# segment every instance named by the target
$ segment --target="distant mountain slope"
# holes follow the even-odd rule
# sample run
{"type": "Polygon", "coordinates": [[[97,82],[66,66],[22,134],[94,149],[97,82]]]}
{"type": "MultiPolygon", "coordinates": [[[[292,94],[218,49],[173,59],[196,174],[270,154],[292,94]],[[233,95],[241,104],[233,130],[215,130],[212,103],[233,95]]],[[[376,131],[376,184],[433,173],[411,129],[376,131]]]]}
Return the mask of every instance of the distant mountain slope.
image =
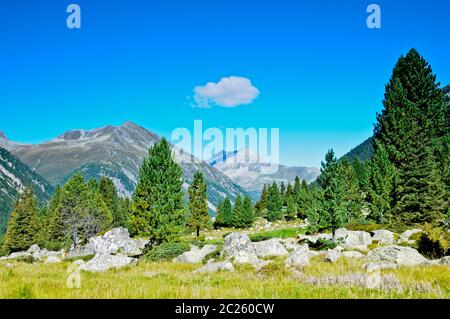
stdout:
{"type": "Polygon", "coordinates": [[[370,137],[343,156],[343,158],[347,158],[350,161],[355,160],[353,159],[357,158],[363,162],[369,160],[372,156],[374,152],[373,143],[373,137],[370,137]]]}
{"type": "MultiPolygon", "coordinates": [[[[0,234],[4,232],[8,218],[13,206],[15,200],[18,194],[22,192],[26,186],[31,187],[33,190],[40,204],[46,203],[50,198],[54,190],[52,186],[42,177],[34,172],[26,165],[8,151],[0,147],[0,234]]],[[[0,138],[4,139],[4,135],[0,134],[0,138]]]]}
{"type": "MultiPolygon", "coordinates": [[[[48,142],[34,145],[14,143],[6,140],[0,141],[0,145],[8,149],[37,172],[54,184],[63,184],[76,172],[81,172],[88,178],[99,178],[104,175],[112,178],[121,195],[130,196],[133,192],[139,177],[139,171],[144,157],[148,156],[148,150],[156,142],[160,140],[159,136],[131,122],[127,122],[119,126],[109,126],[92,130],[75,130],[69,131],[48,142]]],[[[206,163],[199,161],[195,163],[189,163],[190,154],[181,154],[183,160],[181,164],[185,180],[184,188],[186,189],[192,180],[195,172],[200,169],[204,174],[209,187],[208,193],[211,210],[222,199],[227,196],[233,199],[240,193],[245,193],[244,189],[233,183],[228,177],[206,163]]]]}
{"type": "Polygon", "coordinates": [[[267,165],[264,165],[265,161],[255,154],[253,154],[247,149],[240,149],[242,150],[227,153],[223,151],[213,156],[208,162],[214,167],[229,177],[234,182],[242,186],[251,194],[253,199],[258,199],[262,189],[265,184],[272,184],[274,181],[279,184],[283,182],[286,184],[294,182],[296,176],[309,182],[314,181],[320,173],[319,168],[303,167],[290,167],[279,164],[276,172],[267,172],[267,165]]]}

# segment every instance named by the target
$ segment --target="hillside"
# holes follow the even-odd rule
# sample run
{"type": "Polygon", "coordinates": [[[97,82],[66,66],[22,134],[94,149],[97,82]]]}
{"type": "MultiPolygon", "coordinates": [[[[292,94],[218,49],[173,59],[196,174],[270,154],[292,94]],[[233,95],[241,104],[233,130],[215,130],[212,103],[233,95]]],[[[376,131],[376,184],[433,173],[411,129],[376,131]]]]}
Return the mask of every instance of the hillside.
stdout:
{"type": "MultiPolygon", "coordinates": [[[[113,180],[121,196],[131,196],[138,180],[140,167],[144,157],[148,156],[148,149],[161,138],[152,132],[131,122],[127,122],[119,126],[108,126],[92,130],[71,130],[51,140],[41,144],[19,144],[4,139],[0,141],[0,145],[9,150],[34,170],[43,176],[54,185],[65,183],[75,172],[81,172],[88,178],[99,178],[103,176],[108,176],[113,180]]],[[[227,196],[234,199],[239,192],[246,193],[243,189],[234,183],[225,175],[206,163],[199,160],[195,163],[190,163],[191,154],[183,153],[181,165],[185,180],[184,188],[187,188],[197,170],[201,170],[204,174],[209,187],[209,193],[210,209],[214,209],[219,200],[227,196]]]]}
{"type": "Polygon", "coordinates": [[[0,147],[0,235],[4,232],[6,224],[14,202],[18,194],[22,192],[25,186],[28,186],[32,188],[40,204],[47,202],[50,198],[54,189],[44,178],[34,172],[26,165],[6,150],[0,147]]]}

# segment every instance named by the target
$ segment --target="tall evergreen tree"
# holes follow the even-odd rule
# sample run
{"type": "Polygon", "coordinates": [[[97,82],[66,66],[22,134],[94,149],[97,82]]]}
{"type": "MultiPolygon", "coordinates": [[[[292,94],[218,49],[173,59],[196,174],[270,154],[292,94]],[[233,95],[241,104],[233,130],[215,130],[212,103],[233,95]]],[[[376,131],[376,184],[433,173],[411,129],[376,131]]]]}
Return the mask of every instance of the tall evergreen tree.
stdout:
{"type": "Polygon", "coordinates": [[[294,182],[293,192],[295,197],[299,196],[301,187],[301,182],[299,177],[297,176],[296,175],[294,182]]]}
{"type": "Polygon", "coordinates": [[[283,216],[283,201],[278,187],[276,183],[274,181],[273,184],[269,187],[268,201],[267,207],[268,211],[267,214],[267,218],[269,221],[273,221],[281,219],[283,216]]]}
{"type": "Polygon", "coordinates": [[[293,194],[289,194],[291,195],[287,195],[287,200],[286,198],[287,205],[286,218],[289,220],[293,220],[296,218],[297,218],[298,211],[297,209],[297,205],[294,199],[293,194]]]}
{"type": "Polygon", "coordinates": [[[229,198],[226,198],[224,201],[220,202],[217,209],[217,213],[214,225],[216,228],[221,227],[228,227],[232,226],[233,222],[233,208],[231,202],[229,198]]]}
{"type": "Polygon", "coordinates": [[[310,199],[308,186],[306,180],[303,179],[301,182],[296,199],[296,205],[299,213],[299,217],[301,218],[305,218],[306,216],[306,211],[310,204],[310,199]]]}
{"type": "Polygon", "coordinates": [[[261,216],[266,209],[267,209],[268,197],[268,190],[267,185],[264,185],[260,198],[255,207],[257,213],[261,216]]]}
{"type": "Polygon", "coordinates": [[[370,162],[368,176],[368,183],[367,187],[368,189],[367,200],[370,206],[370,218],[374,221],[380,223],[384,223],[391,220],[392,208],[392,196],[394,191],[396,170],[390,161],[384,147],[376,141],[377,146],[375,148],[375,152],[370,162]]]}
{"type": "Polygon", "coordinates": [[[243,210],[242,208],[243,214],[241,220],[242,220],[242,224],[241,222],[242,227],[251,227],[253,224],[255,217],[254,208],[252,204],[250,196],[246,195],[244,199],[243,204],[243,210]]]}
{"type": "Polygon", "coordinates": [[[39,223],[39,211],[35,197],[31,189],[26,188],[16,203],[9,220],[4,240],[4,250],[8,252],[14,252],[28,249],[32,245],[36,243],[39,239],[39,231],[41,227],[39,223]]]}
{"type": "Polygon", "coordinates": [[[447,207],[445,190],[450,188],[440,176],[445,176],[448,167],[443,166],[448,151],[443,147],[450,131],[448,117],[448,105],[445,105],[443,94],[429,64],[416,50],[412,48],[406,56],[400,58],[395,66],[390,80],[386,87],[385,97],[383,102],[384,106],[382,113],[377,115],[377,124],[375,128],[375,138],[385,149],[392,164],[398,172],[398,179],[392,198],[394,217],[399,223],[410,224],[442,220],[447,207]]]}
{"type": "Polygon", "coordinates": [[[189,198],[189,210],[190,214],[188,220],[188,225],[195,229],[197,237],[200,236],[200,229],[209,227],[210,219],[208,212],[207,186],[204,180],[203,174],[199,171],[197,171],[194,176],[193,182],[192,183],[188,190],[189,198]]]}
{"type": "Polygon", "coordinates": [[[125,201],[118,196],[116,187],[111,179],[107,177],[102,177],[98,185],[98,191],[102,199],[105,203],[112,215],[113,222],[112,223],[114,227],[126,227],[128,219],[128,212],[127,205],[122,201],[125,201]]]}
{"type": "Polygon", "coordinates": [[[184,195],[182,191],[182,171],[179,165],[174,161],[168,141],[164,138],[149,149],[149,157],[144,160],[140,172],[140,178],[134,194],[129,222],[132,234],[150,237],[151,241],[155,243],[168,242],[176,240],[184,230],[185,222],[185,211],[183,201],[184,195]]]}
{"type": "Polygon", "coordinates": [[[232,224],[231,226],[239,228],[240,226],[241,228],[242,221],[241,221],[243,213],[243,202],[242,197],[239,193],[234,204],[233,213],[232,224]]]}

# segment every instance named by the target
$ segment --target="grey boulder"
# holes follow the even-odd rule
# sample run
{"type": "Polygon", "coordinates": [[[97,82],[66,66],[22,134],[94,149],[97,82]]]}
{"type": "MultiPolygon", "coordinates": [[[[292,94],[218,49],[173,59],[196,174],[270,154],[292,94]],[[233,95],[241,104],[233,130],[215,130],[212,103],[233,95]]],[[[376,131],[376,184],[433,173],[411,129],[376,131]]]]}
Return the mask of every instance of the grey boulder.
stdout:
{"type": "Polygon", "coordinates": [[[234,268],[232,264],[228,261],[220,262],[207,261],[209,262],[202,267],[194,271],[194,273],[212,273],[222,271],[234,272],[234,268]]]}
{"type": "Polygon", "coordinates": [[[349,250],[356,249],[366,250],[368,245],[372,244],[372,238],[370,234],[366,232],[362,231],[351,231],[344,228],[341,228],[336,230],[333,238],[334,242],[341,244],[344,248],[349,250]]]}
{"type": "Polygon", "coordinates": [[[342,255],[341,249],[338,248],[340,247],[336,247],[336,248],[327,251],[325,256],[325,260],[326,260],[332,263],[335,263],[342,255]]]}
{"type": "Polygon", "coordinates": [[[285,262],[286,267],[298,268],[302,268],[308,265],[309,265],[309,259],[311,255],[310,252],[309,248],[307,244],[304,244],[296,249],[296,250],[289,255],[285,262]]]}
{"type": "Polygon", "coordinates": [[[393,245],[387,246],[379,247],[369,252],[366,259],[370,262],[379,262],[390,263],[395,264],[401,266],[415,266],[425,264],[427,263],[427,259],[420,254],[417,250],[410,247],[398,246],[393,245]]]}
{"type": "Polygon", "coordinates": [[[222,255],[236,264],[251,264],[255,265],[259,263],[259,260],[256,254],[253,244],[250,240],[248,236],[243,234],[237,233],[232,233],[226,237],[224,241],[224,245],[222,251],[222,255]]]}
{"type": "Polygon", "coordinates": [[[422,232],[422,230],[418,229],[411,229],[413,230],[408,230],[402,233],[399,238],[397,243],[401,243],[414,244],[415,241],[414,240],[410,240],[410,237],[415,234],[417,234],[422,232]]]}
{"type": "Polygon", "coordinates": [[[257,256],[262,258],[269,257],[275,257],[288,255],[289,253],[282,244],[281,244],[279,239],[270,239],[270,240],[258,242],[253,243],[254,249],[257,256]]]}
{"type": "Polygon", "coordinates": [[[81,265],[80,268],[81,270],[89,272],[104,272],[111,269],[119,269],[130,265],[134,265],[137,263],[137,259],[122,255],[100,254],[102,253],[98,254],[92,259],[86,263],[81,265]]]}
{"type": "Polygon", "coordinates": [[[200,249],[196,246],[192,246],[190,251],[185,252],[179,256],[174,259],[174,262],[183,263],[193,263],[191,264],[201,263],[204,258],[209,254],[217,250],[217,246],[213,245],[206,245],[200,249]]]}
{"type": "Polygon", "coordinates": [[[389,245],[394,244],[395,240],[394,237],[394,233],[390,231],[386,230],[375,230],[374,232],[373,230],[373,235],[372,239],[373,241],[377,241],[378,243],[383,244],[389,245]]]}

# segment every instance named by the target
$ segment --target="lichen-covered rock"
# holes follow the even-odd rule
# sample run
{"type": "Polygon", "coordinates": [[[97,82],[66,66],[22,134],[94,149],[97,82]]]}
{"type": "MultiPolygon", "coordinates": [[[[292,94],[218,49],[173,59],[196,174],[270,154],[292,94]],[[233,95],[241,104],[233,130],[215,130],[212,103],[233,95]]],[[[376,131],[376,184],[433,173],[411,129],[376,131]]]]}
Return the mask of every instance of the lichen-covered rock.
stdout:
{"type": "Polygon", "coordinates": [[[13,260],[27,262],[31,263],[36,261],[36,260],[31,253],[24,251],[20,252],[16,252],[12,253],[8,256],[1,257],[0,260],[0,261],[5,260],[13,260]]]}
{"type": "Polygon", "coordinates": [[[422,232],[422,230],[418,229],[411,229],[413,230],[408,230],[402,233],[399,238],[397,243],[401,243],[414,244],[415,241],[410,239],[410,237],[414,235],[422,232]]]}
{"type": "Polygon", "coordinates": [[[325,256],[325,260],[330,262],[333,263],[334,263],[341,257],[342,253],[340,248],[339,250],[336,246],[336,248],[327,251],[325,256]]]}
{"type": "Polygon", "coordinates": [[[344,228],[341,228],[337,230],[336,229],[333,239],[335,242],[340,244],[346,249],[350,250],[355,249],[366,250],[368,245],[372,244],[372,238],[370,234],[366,232],[362,231],[351,231],[344,228]]]}
{"type": "Polygon", "coordinates": [[[224,271],[234,272],[234,268],[233,266],[229,261],[219,262],[207,261],[209,262],[202,267],[194,271],[194,273],[211,273],[215,272],[224,271]]]}
{"type": "Polygon", "coordinates": [[[122,255],[101,254],[97,254],[95,257],[86,263],[81,265],[80,268],[81,270],[89,272],[104,272],[110,269],[117,269],[125,267],[129,265],[133,265],[137,263],[137,259],[122,255]]]}
{"type": "Polygon", "coordinates": [[[136,240],[130,238],[129,234],[128,229],[121,227],[119,228],[115,228],[100,236],[90,238],[87,246],[92,249],[95,253],[106,254],[115,254],[119,253],[128,256],[138,256],[142,254],[141,248],[142,250],[146,243],[142,239],[136,240]]]}
{"type": "Polygon", "coordinates": [[[445,256],[447,257],[441,257],[443,258],[439,259],[439,265],[445,265],[450,266],[450,256],[445,256]]]}
{"type": "Polygon", "coordinates": [[[279,239],[270,239],[270,240],[258,242],[253,243],[256,255],[263,258],[267,257],[271,257],[284,256],[289,254],[289,253],[282,244],[281,244],[279,239]]]}
{"type": "Polygon", "coordinates": [[[366,264],[365,263],[364,267],[366,271],[371,272],[377,271],[385,269],[393,269],[398,268],[398,265],[394,263],[390,262],[370,262],[366,264]]]}
{"type": "Polygon", "coordinates": [[[248,236],[243,234],[237,233],[232,233],[226,237],[224,241],[224,245],[222,251],[222,255],[236,264],[251,264],[255,265],[258,264],[259,260],[256,254],[253,244],[250,240],[248,236]]]}
{"type": "Polygon", "coordinates": [[[333,235],[324,233],[324,234],[309,235],[299,234],[298,237],[300,241],[307,242],[316,243],[319,239],[323,240],[327,240],[332,241],[333,239],[333,235]]]}
{"type": "Polygon", "coordinates": [[[33,254],[40,251],[41,250],[39,246],[37,244],[33,244],[32,247],[31,245],[27,251],[29,253],[33,254]]]}
{"type": "Polygon", "coordinates": [[[288,267],[298,268],[302,268],[308,265],[309,265],[310,252],[309,248],[307,244],[304,244],[298,248],[293,252],[289,255],[284,264],[288,267]]]}
{"type": "Polygon", "coordinates": [[[401,266],[415,266],[425,264],[427,263],[427,259],[420,254],[416,249],[409,247],[390,245],[392,246],[387,246],[379,247],[373,250],[368,253],[367,258],[368,262],[382,262],[395,264],[401,266]]]}
{"type": "Polygon", "coordinates": [[[206,245],[200,249],[196,246],[192,246],[190,251],[185,252],[179,256],[174,259],[174,262],[183,263],[190,263],[194,264],[197,263],[201,263],[204,258],[209,254],[217,250],[217,246],[213,245],[206,245]]]}
{"type": "Polygon", "coordinates": [[[379,244],[383,244],[387,245],[394,244],[395,240],[394,237],[394,233],[390,231],[386,230],[375,230],[374,232],[373,230],[373,235],[372,239],[373,241],[377,241],[379,244]]]}

